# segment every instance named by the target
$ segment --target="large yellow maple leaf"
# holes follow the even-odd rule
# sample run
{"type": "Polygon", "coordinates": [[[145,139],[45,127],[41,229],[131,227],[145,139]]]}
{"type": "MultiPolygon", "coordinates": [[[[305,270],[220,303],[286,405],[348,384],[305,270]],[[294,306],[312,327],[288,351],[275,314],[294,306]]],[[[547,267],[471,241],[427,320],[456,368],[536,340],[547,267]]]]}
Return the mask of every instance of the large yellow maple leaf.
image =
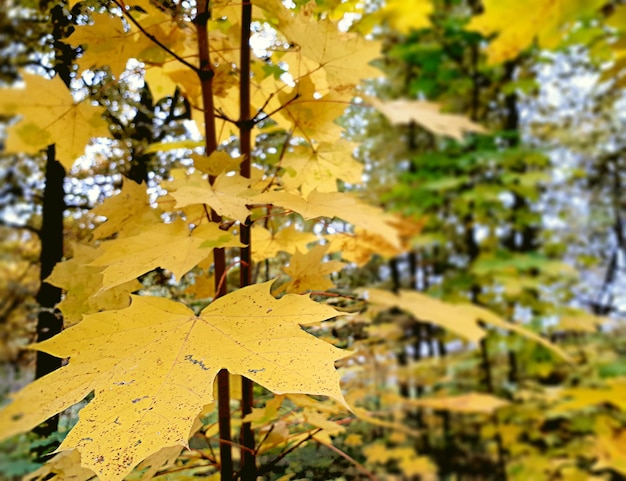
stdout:
{"type": "Polygon", "coordinates": [[[466,29],[478,31],[485,35],[490,35],[499,31],[497,38],[491,42],[487,48],[488,60],[490,64],[497,64],[514,58],[531,44],[536,38],[540,47],[549,49],[557,47],[567,32],[566,26],[570,27],[579,17],[591,14],[604,4],[604,0],[516,0],[512,1],[492,0],[484,0],[484,14],[472,19],[466,29]]]}
{"type": "Polygon", "coordinates": [[[15,395],[11,403],[0,412],[0,439],[29,429],[61,410],[76,403],[93,391],[96,397],[80,412],[80,419],[58,450],[75,449],[81,452],[82,466],[94,471],[102,481],[120,481],[137,463],[166,446],[186,445],[195,419],[206,405],[213,402],[214,379],[221,368],[245,376],[276,393],[306,393],[329,396],[345,406],[335,362],[349,354],[307,333],[299,326],[326,320],[339,314],[332,307],[314,302],[307,296],[288,294],[278,300],[270,294],[271,281],[241,289],[214,301],[197,316],[186,306],[168,299],[152,297],[134,297],[131,306],[125,309],[88,315],[81,323],[33,347],[55,356],[71,359],[68,365],[34,382],[15,395]]]}
{"type": "Polygon", "coordinates": [[[8,115],[20,115],[22,119],[8,129],[8,137],[5,149],[10,152],[24,152],[33,153],[45,148],[50,144],[56,144],[56,157],[68,171],[79,156],[83,155],[87,144],[94,137],[104,137],[109,135],[108,124],[102,119],[103,108],[92,106],[88,100],[76,101],[67,87],[58,76],[49,79],[36,75],[22,73],[26,88],[2,88],[0,98],[0,113],[8,115]]]}

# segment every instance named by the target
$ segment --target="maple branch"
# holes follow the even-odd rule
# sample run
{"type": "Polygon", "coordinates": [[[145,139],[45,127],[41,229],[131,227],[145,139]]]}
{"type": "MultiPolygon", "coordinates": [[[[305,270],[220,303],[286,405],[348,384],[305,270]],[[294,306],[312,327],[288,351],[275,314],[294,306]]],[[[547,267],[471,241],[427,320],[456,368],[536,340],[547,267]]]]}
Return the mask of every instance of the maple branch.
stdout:
{"type": "Polygon", "coordinates": [[[337,454],[343,457],[354,465],[356,469],[369,478],[374,481],[378,481],[378,478],[364,466],[353,458],[338,448],[331,444],[323,441],[314,437],[311,438],[319,444],[325,446],[337,454]]]}
{"type": "Polygon", "coordinates": [[[269,436],[273,431],[275,426],[275,424],[272,424],[269,429],[266,433],[265,435],[260,441],[257,446],[255,450],[255,456],[258,455],[260,449],[269,436]]]}
{"type": "Polygon", "coordinates": [[[226,115],[224,113],[220,108],[216,109],[215,108],[214,117],[225,121],[234,124],[232,125],[237,125],[237,122],[226,115]]]}
{"type": "MultiPolygon", "coordinates": [[[[283,104],[279,107],[273,111],[267,114],[263,117],[262,118],[258,118],[258,113],[253,120],[255,124],[270,117],[286,107],[300,97],[300,93],[298,91],[293,98],[283,104]]],[[[269,103],[269,98],[268,101],[269,103]]]]}
{"type": "Polygon", "coordinates": [[[122,11],[123,15],[134,25],[138,28],[143,35],[181,63],[197,73],[200,69],[183,58],[175,52],[153,35],[148,32],[130,13],[119,0],[112,0],[122,11]]]}
{"type": "Polygon", "coordinates": [[[205,453],[201,449],[189,448],[189,451],[193,453],[197,453],[201,459],[205,459],[209,461],[213,464],[215,465],[217,464],[217,460],[214,455],[214,454],[209,442],[209,447],[211,452],[211,456],[205,453]]]}
{"type": "Polygon", "coordinates": [[[276,164],[276,169],[270,181],[267,185],[263,190],[263,192],[267,192],[272,185],[273,185],[278,173],[278,170],[280,167],[287,150],[288,145],[291,140],[293,133],[293,128],[287,132],[287,136],[282,146],[278,161],[276,164]]]}
{"type": "MultiPolygon", "coordinates": [[[[243,0],[241,12],[240,62],[239,117],[238,122],[240,151],[244,161],[240,165],[240,175],[245,178],[250,179],[251,175],[251,132],[255,125],[254,120],[250,116],[250,105],[251,101],[250,86],[251,70],[250,72],[251,56],[250,40],[252,16],[252,0],[243,0]]],[[[247,448],[241,454],[241,470],[240,474],[242,481],[253,481],[257,480],[256,469],[256,458],[255,439],[250,422],[242,422],[240,433],[241,448],[247,448]]],[[[245,220],[240,226],[240,240],[243,245],[240,250],[240,288],[250,285],[252,280],[251,231],[251,215],[248,215],[245,220]]],[[[241,402],[241,411],[242,419],[252,411],[254,397],[253,390],[253,381],[242,375],[241,380],[242,397],[241,402]]]]}
{"type": "Polygon", "coordinates": [[[238,261],[234,261],[225,268],[224,271],[221,276],[217,285],[216,291],[220,292],[218,291],[222,288],[225,281],[228,273],[235,265],[240,264],[243,266],[248,266],[250,265],[246,262],[242,260],[236,260],[238,261]]]}

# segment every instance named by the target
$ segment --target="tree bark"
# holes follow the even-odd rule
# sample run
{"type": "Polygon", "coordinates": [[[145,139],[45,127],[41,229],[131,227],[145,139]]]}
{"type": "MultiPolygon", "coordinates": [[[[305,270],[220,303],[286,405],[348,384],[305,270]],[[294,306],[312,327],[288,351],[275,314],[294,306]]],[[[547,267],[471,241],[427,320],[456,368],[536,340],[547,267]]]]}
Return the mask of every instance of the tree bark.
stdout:
{"type": "MultiPolygon", "coordinates": [[[[40,306],[36,331],[38,343],[48,339],[61,332],[63,321],[59,311],[54,309],[55,305],[60,302],[62,292],[60,288],[53,286],[45,281],[52,271],[57,262],[61,261],[63,254],[63,218],[65,207],[63,183],[65,176],[65,169],[55,158],[55,145],[49,145],[47,151],[45,183],[43,201],[42,226],[40,232],[41,245],[40,260],[40,288],[36,298],[40,306]]],[[[37,351],[35,378],[40,378],[61,367],[62,360],[49,354],[37,351]]],[[[47,437],[58,429],[58,414],[34,430],[41,436],[47,437]]]]}

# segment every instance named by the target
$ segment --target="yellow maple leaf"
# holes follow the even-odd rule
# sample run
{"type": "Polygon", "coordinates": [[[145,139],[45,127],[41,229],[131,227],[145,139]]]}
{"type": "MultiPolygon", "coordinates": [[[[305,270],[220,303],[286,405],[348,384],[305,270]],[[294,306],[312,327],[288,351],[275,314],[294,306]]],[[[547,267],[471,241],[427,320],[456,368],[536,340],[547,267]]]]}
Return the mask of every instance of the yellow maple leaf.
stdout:
{"type": "Polygon", "coordinates": [[[461,315],[466,316],[473,317],[495,327],[503,329],[517,334],[541,345],[562,359],[572,364],[574,363],[573,358],[561,348],[538,334],[520,324],[512,322],[508,322],[493,312],[489,310],[473,304],[469,304],[465,303],[456,305],[461,315]]]}
{"type": "Polygon", "coordinates": [[[353,184],[361,183],[362,179],[363,165],[354,159],[351,154],[354,144],[342,139],[333,143],[322,143],[314,148],[301,145],[296,147],[285,155],[281,165],[287,171],[282,177],[284,186],[288,190],[300,189],[305,196],[315,189],[321,192],[337,192],[337,179],[353,184]]]}
{"type": "Polygon", "coordinates": [[[402,250],[391,244],[382,236],[374,232],[370,232],[360,228],[356,228],[354,233],[339,233],[324,236],[329,242],[329,252],[339,252],[344,260],[355,263],[359,267],[364,265],[372,259],[372,256],[377,255],[387,258],[391,258],[400,254],[402,250]]]}
{"type": "Polygon", "coordinates": [[[255,202],[268,203],[288,209],[298,213],[306,220],[314,219],[320,217],[339,217],[349,222],[355,226],[376,233],[381,236],[390,244],[399,248],[401,244],[397,230],[391,224],[393,218],[381,209],[363,202],[350,193],[340,192],[325,193],[314,190],[305,198],[301,196],[285,192],[266,192],[255,197],[255,202]]]}
{"type": "Polygon", "coordinates": [[[295,225],[292,224],[287,227],[280,230],[277,233],[273,233],[263,227],[256,225],[251,229],[252,242],[251,240],[252,255],[254,262],[260,262],[264,260],[276,257],[279,251],[283,251],[291,254],[295,253],[296,249],[306,250],[306,245],[319,239],[316,235],[309,232],[301,232],[297,230],[295,225]]]}
{"type": "Polygon", "coordinates": [[[257,429],[260,427],[266,426],[277,420],[278,412],[284,399],[284,395],[277,395],[267,401],[263,408],[253,408],[251,412],[247,414],[243,420],[243,422],[248,422],[252,423],[253,429],[257,429]]]}
{"type": "Polygon", "coordinates": [[[346,445],[350,447],[355,447],[362,446],[363,444],[363,440],[362,435],[353,433],[351,433],[345,438],[344,443],[346,445]]]}
{"type": "Polygon", "coordinates": [[[159,222],[160,216],[159,211],[151,207],[145,184],[139,184],[129,179],[124,178],[121,191],[116,195],[110,197],[90,211],[90,215],[107,217],[106,221],[94,229],[92,236],[96,239],[102,239],[116,234],[120,237],[128,236],[139,232],[147,225],[159,222]]]}
{"type": "Polygon", "coordinates": [[[156,224],[145,228],[137,235],[103,242],[99,248],[99,256],[89,265],[94,266],[104,266],[101,292],[112,287],[122,284],[158,267],[170,270],[178,279],[209,255],[211,249],[218,247],[241,247],[242,245],[232,233],[220,229],[218,223],[204,223],[190,232],[187,224],[180,219],[168,224],[156,224]]]}
{"type": "Polygon", "coordinates": [[[368,101],[389,119],[393,125],[407,124],[412,121],[434,134],[448,136],[462,141],[464,133],[469,132],[484,133],[487,131],[481,126],[473,122],[468,118],[462,115],[442,113],[438,104],[419,100],[397,100],[384,102],[369,96],[368,101]]]}
{"type": "Polygon", "coordinates": [[[74,254],[72,258],[56,264],[51,274],[45,281],[62,289],[67,292],[57,307],[63,314],[64,320],[64,327],[68,327],[79,322],[83,315],[100,311],[106,309],[120,309],[128,306],[130,302],[130,293],[142,288],[142,284],[133,279],[118,285],[104,292],[98,292],[102,289],[103,277],[103,268],[88,265],[101,253],[95,247],[80,245],[74,245],[74,254]]]}
{"type": "Polygon", "coordinates": [[[516,57],[536,39],[540,47],[549,49],[557,47],[563,38],[568,29],[576,20],[582,16],[591,14],[606,3],[602,0],[553,0],[547,2],[543,0],[518,0],[506,2],[499,0],[484,0],[484,12],[470,21],[466,28],[488,35],[498,32],[498,36],[487,47],[488,60],[490,64],[498,64],[516,57]]]}
{"type": "Polygon", "coordinates": [[[194,284],[190,286],[184,291],[186,295],[192,296],[198,299],[202,299],[213,298],[215,294],[215,277],[212,275],[208,276],[205,275],[201,276],[196,276],[194,284]]]}
{"type": "Polygon", "coordinates": [[[281,91],[277,96],[283,107],[274,118],[279,124],[289,130],[293,128],[294,132],[304,137],[310,144],[314,141],[323,142],[335,142],[339,140],[343,128],[334,121],[343,114],[349,103],[341,96],[333,92],[320,96],[316,94],[315,86],[309,77],[304,77],[291,92],[281,91]]]}
{"type": "Polygon", "coordinates": [[[239,171],[240,165],[243,160],[243,156],[231,157],[227,152],[221,151],[215,151],[208,156],[196,154],[191,154],[191,157],[194,163],[194,167],[202,172],[212,176],[218,176],[219,174],[236,171],[239,171]]]}
{"type": "Polygon", "coordinates": [[[0,88],[0,113],[7,115],[21,115],[21,120],[9,127],[6,150],[10,152],[23,152],[34,153],[52,144],[56,144],[56,156],[67,171],[71,168],[76,158],[84,154],[85,147],[93,137],[104,137],[109,135],[108,125],[102,118],[103,108],[92,106],[87,100],[76,101],[59,76],[47,80],[41,76],[22,73],[26,87],[0,88]]]}
{"type": "Polygon", "coordinates": [[[238,175],[228,175],[223,173],[217,176],[212,186],[199,172],[195,171],[181,179],[177,173],[174,181],[163,183],[163,187],[169,190],[171,196],[176,200],[175,209],[200,204],[207,204],[219,214],[243,222],[251,214],[246,205],[251,203],[251,198],[255,192],[249,188],[250,180],[238,175]]]}
{"type": "Polygon", "coordinates": [[[68,365],[30,384],[14,396],[12,402],[0,412],[0,439],[28,430],[57,412],[79,401],[93,390],[96,396],[81,412],[79,421],[62,443],[58,450],[77,449],[81,454],[83,467],[93,470],[102,481],[118,481],[128,474],[137,463],[164,447],[178,445],[185,446],[196,416],[213,400],[213,381],[221,368],[245,376],[276,393],[294,392],[329,396],[345,406],[335,362],[349,354],[306,333],[299,325],[318,322],[339,315],[332,307],[314,302],[307,296],[288,294],[278,300],[271,296],[269,282],[244,288],[215,300],[197,316],[184,305],[167,299],[152,297],[134,297],[130,308],[90,315],[77,325],[33,347],[55,356],[71,359],[68,365]]]}
{"type": "Polygon", "coordinates": [[[341,270],[345,264],[339,261],[334,260],[323,262],[323,259],[328,250],[329,245],[320,245],[318,244],[304,254],[297,249],[291,258],[289,266],[282,268],[283,272],[292,278],[284,287],[286,292],[297,293],[303,293],[310,290],[318,290],[323,291],[335,286],[328,276],[332,273],[341,270]]]}
{"type": "Polygon", "coordinates": [[[76,26],[74,31],[69,38],[69,43],[75,46],[82,45],[85,52],[76,60],[80,71],[95,67],[109,66],[113,75],[119,77],[121,73],[125,71],[127,62],[131,58],[139,58],[142,51],[152,46],[152,42],[135,28],[134,31],[128,31],[121,17],[103,13],[93,13],[94,24],[76,26]]]}
{"type": "Polygon", "coordinates": [[[330,436],[335,436],[344,432],[345,432],[345,428],[339,424],[328,419],[329,415],[313,408],[305,408],[302,413],[302,417],[304,422],[322,430],[314,435],[314,438],[326,443],[332,443],[330,436]]]}
{"type": "Polygon", "coordinates": [[[81,466],[81,457],[79,451],[65,451],[57,454],[38,469],[22,478],[22,481],[36,481],[51,480],[55,481],[60,480],[87,481],[95,476],[93,471],[81,466]]]}
{"type": "Polygon", "coordinates": [[[277,5],[270,15],[277,19],[277,29],[295,46],[281,58],[288,63],[290,72],[294,77],[300,79],[306,76],[312,76],[315,89],[325,92],[328,88],[337,94],[341,93],[343,99],[352,95],[352,88],[366,78],[373,78],[381,76],[381,72],[368,64],[380,55],[381,45],[378,41],[369,40],[357,34],[340,31],[336,24],[327,18],[320,19],[304,8],[296,13],[277,5]]]}

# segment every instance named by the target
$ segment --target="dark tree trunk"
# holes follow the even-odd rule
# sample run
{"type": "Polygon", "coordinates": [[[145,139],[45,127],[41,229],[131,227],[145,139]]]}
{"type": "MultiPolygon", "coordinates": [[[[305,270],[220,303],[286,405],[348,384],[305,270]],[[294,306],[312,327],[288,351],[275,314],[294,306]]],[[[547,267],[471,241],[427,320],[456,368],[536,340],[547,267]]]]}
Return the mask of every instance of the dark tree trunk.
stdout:
{"type": "MultiPolygon", "coordinates": [[[[51,273],[56,263],[62,259],[63,253],[63,216],[65,208],[63,184],[65,176],[65,170],[61,164],[55,160],[55,145],[49,145],[47,152],[45,184],[43,200],[42,226],[40,232],[41,245],[40,262],[40,288],[36,298],[40,306],[37,325],[37,341],[40,342],[50,338],[62,331],[63,322],[59,312],[54,310],[55,305],[61,300],[61,289],[44,282],[51,273]]],[[[62,360],[43,352],[37,352],[35,377],[40,378],[61,367],[62,360]]],[[[58,415],[34,430],[42,437],[46,437],[58,429],[58,415]]]]}

